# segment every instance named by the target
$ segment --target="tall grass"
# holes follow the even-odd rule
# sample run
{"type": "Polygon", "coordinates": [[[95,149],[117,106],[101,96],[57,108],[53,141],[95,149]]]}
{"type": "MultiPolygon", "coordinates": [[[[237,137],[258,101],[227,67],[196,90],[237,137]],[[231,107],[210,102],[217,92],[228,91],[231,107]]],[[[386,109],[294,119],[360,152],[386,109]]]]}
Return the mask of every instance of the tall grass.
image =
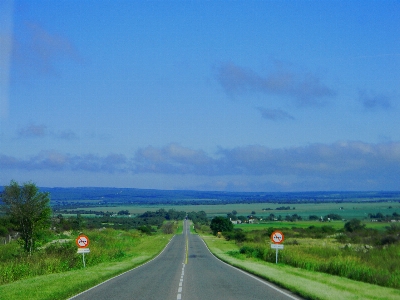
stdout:
{"type": "MultiPolygon", "coordinates": [[[[77,254],[77,247],[75,243],[75,234],[73,238],[68,241],[61,243],[53,243],[49,244],[31,256],[21,252],[20,247],[16,241],[0,247],[0,285],[40,275],[63,272],[71,270],[83,268],[82,254],[77,254]]],[[[84,232],[90,237],[89,253],[85,255],[86,266],[93,266],[102,262],[117,261],[131,255],[131,249],[137,244],[141,237],[141,233],[135,230],[129,231],[119,231],[111,229],[100,230],[95,230],[84,232]]]]}
{"type": "MultiPolygon", "coordinates": [[[[384,248],[370,249],[364,252],[359,249],[333,247],[329,246],[285,245],[284,250],[279,251],[279,263],[285,264],[312,271],[322,272],[355,280],[388,287],[396,288],[400,288],[400,245],[390,245],[384,248]]],[[[251,257],[274,263],[275,261],[276,250],[267,245],[258,243],[245,243],[240,249],[240,253],[248,257],[251,257]]]]}

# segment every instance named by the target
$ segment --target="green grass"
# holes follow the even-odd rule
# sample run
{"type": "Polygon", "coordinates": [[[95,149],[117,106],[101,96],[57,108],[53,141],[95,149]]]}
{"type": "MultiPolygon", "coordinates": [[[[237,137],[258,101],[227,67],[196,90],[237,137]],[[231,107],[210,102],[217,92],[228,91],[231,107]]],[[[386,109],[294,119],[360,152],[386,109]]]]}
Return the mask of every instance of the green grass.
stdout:
{"type": "MultiPolygon", "coordinates": [[[[108,253],[114,253],[118,256],[114,259],[105,257],[110,254],[102,254],[100,250],[107,242],[103,239],[97,239],[95,232],[90,232],[86,234],[93,240],[89,246],[91,253],[85,255],[87,268],[80,268],[69,271],[31,277],[6,284],[0,285],[0,299],[28,299],[32,300],[59,299],[65,299],[89,288],[103,281],[142,264],[156,256],[165,246],[171,237],[171,235],[164,235],[138,236],[135,238],[129,238],[124,232],[108,230],[110,241],[114,235],[119,236],[121,244],[117,242],[115,249],[110,249],[108,253]],[[120,255],[123,250],[124,256],[120,255]]],[[[81,262],[81,255],[76,254],[81,262]]]]}
{"type": "Polygon", "coordinates": [[[217,257],[230,264],[273,282],[298,294],[308,299],[319,299],[323,300],[340,299],[399,299],[400,295],[400,291],[396,289],[384,287],[352,280],[346,278],[318,272],[310,271],[281,264],[269,263],[258,259],[246,258],[243,256],[233,256],[229,254],[231,251],[236,252],[240,249],[236,244],[209,235],[202,236],[209,248],[217,257]]]}
{"type": "Polygon", "coordinates": [[[194,230],[194,226],[193,222],[190,221],[189,225],[190,233],[190,234],[194,234],[197,235],[197,233],[195,229],[194,230]]]}
{"type": "MultiPolygon", "coordinates": [[[[299,221],[295,222],[281,221],[270,221],[266,222],[262,221],[251,224],[246,223],[238,224],[234,225],[234,228],[240,228],[245,231],[258,230],[266,229],[271,227],[274,228],[278,228],[282,229],[286,228],[290,229],[294,227],[299,228],[307,228],[311,226],[321,227],[322,226],[330,226],[337,230],[344,227],[345,222],[341,221],[322,222],[318,221],[299,221]]],[[[366,226],[366,228],[371,228],[380,230],[384,230],[388,226],[390,226],[390,223],[384,222],[368,222],[363,222],[366,226]]]]}
{"type": "MultiPolygon", "coordinates": [[[[211,217],[219,215],[225,215],[236,209],[238,215],[250,215],[252,211],[256,211],[256,216],[268,216],[272,213],[277,216],[281,215],[283,218],[287,215],[292,214],[297,214],[306,219],[311,215],[324,216],[332,213],[340,215],[345,219],[359,218],[361,219],[368,218],[368,213],[375,214],[379,212],[385,215],[391,215],[395,212],[400,213],[400,202],[396,201],[378,202],[370,202],[365,201],[361,202],[341,203],[333,203],[335,202],[313,204],[307,203],[294,204],[272,203],[264,203],[213,205],[162,205],[165,210],[173,209],[177,211],[184,211],[188,212],[195,211],[205,211],[211,217]],[[281,206],[290,206],[291,210],[275,210],[281,206]],[[262,211],[266,208],[271,208],[272,210],[262,211]],[[393,208],[389,209],[390,205],[393,208]],[[340,209],[342,206],[344,209],[340,209]]],[[[117,205],[113,207],[90,207],[90,210],[97,211],[108,211],[116,213],[121,210],[127,210],[132,214],[141,214],[147,211],[155,211],[159,209],[159,206],[145,205],[117,205]]]]}
{"type": "Polygon", "coordinates": [[[176,234],[182,234],[183,232],[183,221],[177,221],[177,225],[178,223],[177,227],[176,234]]]}
{"type": "MultiPolygon", "coordinates": [[[[283,264],[311,271],[316,271],[364,282],[394,288],[400,289],[400,260],[395,257],[400,251],[400,247],[396,245],[391,245],[383,249],[371,249],[367,251],[364,247],[360,246],[358,251],[357,246],[353,246],[354,249],[341,249],[334,242],[322,240],[318,243],[311,243],[307,242],[303,245],[303,238],[300,243],[295,245],[287,244],[284,250],[279,253],[279,261],[283,264]],[[365,254],[362,250],[366,250],[365,254]]],[[[267,262],[275,262],[275,250],[268,245],[257,243],[244,243],[239,252],[231,252],[231,256],[240,257],[242,253],[247,257],[258,258],[267,262]]]]}

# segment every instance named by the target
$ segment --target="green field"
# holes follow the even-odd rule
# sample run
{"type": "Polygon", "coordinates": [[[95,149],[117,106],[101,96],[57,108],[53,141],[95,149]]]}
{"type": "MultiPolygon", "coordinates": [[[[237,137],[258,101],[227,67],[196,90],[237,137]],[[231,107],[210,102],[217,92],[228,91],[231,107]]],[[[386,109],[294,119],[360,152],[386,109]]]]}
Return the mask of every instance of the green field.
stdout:
{"type": "MultiPolygon", "coordinates": [[[[272,227],[273,228],[281,228],[279,229],[288,228],[294,228],[292,227],[301,228],[307,228],[311,226],[330,226],[337,230],[343,228],[345,223],[344,221],[338,221],[324,222],[322,223],[318,221],[299,221],[295,222],[281,221],[270,221],[268,222],[262,222],[250,224],[246,223],[234,225],[234,228],[240,228],[245,231],[260,230],[272,227]]],[[[371,228],[379,230],[383,230],[391,224],[385,222],[364,222],[367,228],[371,228]]]]}
{"type": "MultiPolygon", "coordinates": [[[[219,215],[225,215],[236,209],[238,215],[250,215],[252,211],[255,211],[257,217],[268,216],[272,213],[277,216],[281,215],[283,218],[288,215],[296,214],[300,216],[304,219],[308,219],[310,215],[324,216],[330,214],[338,214],[344,219],[350,219],[355,218],[364,219],[368,218],[369,213],[375,214],[380,212],[384,215],[391,215],[395,212],[400,213],[400,202],[387,201],[385,202],[370,202],[332,203],[334,202],[313,204],[307,203],[292,204],[272,203],[231,204],[220,205],[120,205],[105,207],[89,207],[93,211],[107,211],[116,213],[122,210],[127,210],[133,215],[141,214],[147,211],[155,211],[161,208],[166,210],[173,209],[177,211],[184,211],[188,212],[195,211],[205,211],[211,217],[219,215]],[[282,206],[290,206],[291,210],[277,210],[275,209],[282,206]],[[269,208],[272,210],[262,210],[269,208]]],[[[80,208],[84,209],[85,207],[80,208]]]]}

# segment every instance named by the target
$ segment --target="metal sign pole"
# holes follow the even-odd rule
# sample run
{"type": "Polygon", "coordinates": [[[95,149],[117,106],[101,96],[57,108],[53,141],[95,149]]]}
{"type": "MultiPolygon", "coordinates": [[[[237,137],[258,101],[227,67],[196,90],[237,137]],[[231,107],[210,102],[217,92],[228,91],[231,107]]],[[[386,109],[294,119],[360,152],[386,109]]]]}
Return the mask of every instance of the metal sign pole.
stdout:
{"type": "Polygon", "coordinates": [[[276,250],[276,265],[278,262],[278,247],[276,250]]]}
{"type": "Polygon", "coordinates": [[[82,255],[83,259],[83,265],[85,269],[85,256],[83,251],[82,255]]]}

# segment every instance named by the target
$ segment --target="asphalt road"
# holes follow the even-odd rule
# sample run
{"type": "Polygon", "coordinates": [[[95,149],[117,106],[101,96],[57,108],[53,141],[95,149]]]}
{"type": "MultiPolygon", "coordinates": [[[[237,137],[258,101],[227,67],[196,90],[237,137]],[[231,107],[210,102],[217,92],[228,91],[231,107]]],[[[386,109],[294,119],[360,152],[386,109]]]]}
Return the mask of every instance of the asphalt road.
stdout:
{"type": "Polygon", "coordinates": [[[189,234],[188,225],[185,221],[184,234],[175,236],[161,254],[155,259],[146,264],[103,283],[72,298],[77,300],[90,299],[102,300],[123,299],[148,300],[163,299],[183,299],[187,300],[206,299],[232,300],[237,299],[255,299],[272,300],[302,299],[286,291],[275,287],[271,284],[232,267],[220,261],[213,256],[199,236],[189,234]]]}

